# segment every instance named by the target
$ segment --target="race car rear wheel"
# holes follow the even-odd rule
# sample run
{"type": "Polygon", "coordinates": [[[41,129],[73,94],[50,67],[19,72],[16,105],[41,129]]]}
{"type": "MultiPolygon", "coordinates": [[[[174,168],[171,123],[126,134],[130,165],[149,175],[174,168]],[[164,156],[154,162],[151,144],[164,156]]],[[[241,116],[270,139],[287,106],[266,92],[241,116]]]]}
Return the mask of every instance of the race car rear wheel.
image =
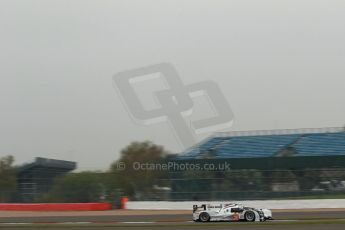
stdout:
{"type": "Polygon", "coordinates": [[[247,211],[244,216],[246,221],[251,221],[249,222],[254,221],[255,221],[255,213],[252,211],[247,211]]]}
{"type": "Polygon", "coordinates": [[[208,222],[210,219],[210,215],[208,213],[204,212],[199,215],[199,220],[202,222],[208,222]]]}

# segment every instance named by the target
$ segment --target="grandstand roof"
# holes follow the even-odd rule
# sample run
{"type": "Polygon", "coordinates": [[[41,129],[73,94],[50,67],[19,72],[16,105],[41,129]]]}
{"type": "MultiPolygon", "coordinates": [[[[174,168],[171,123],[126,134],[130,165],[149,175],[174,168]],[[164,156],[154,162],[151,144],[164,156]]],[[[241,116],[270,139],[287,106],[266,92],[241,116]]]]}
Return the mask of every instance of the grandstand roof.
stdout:
{"type": "Polygon", "coordinates": [[[27,172],[31,170],[35,170],[41,168],[46,169],[50,168],[49,169],[59,172],[66,172],[74,170],[76,168],[76,164],[75,162],[60,160],[50,159],[46,158],[36,157],[34,162],[26,164],[25,164],[19,168],[19,173],[23,172],[27,172]]]}
{"type": "Polygon", "coordinates": [[[248,158],[290,156],[334,156],[345,155],[345,132],[344,128],[325,128],[323,129],[306,129],[284,130],[255,131],[218,133],[193,147],[187,150],[178,157],[178,159],[198,159],[209,158],[213,159],[232,158],[248,158]]]}

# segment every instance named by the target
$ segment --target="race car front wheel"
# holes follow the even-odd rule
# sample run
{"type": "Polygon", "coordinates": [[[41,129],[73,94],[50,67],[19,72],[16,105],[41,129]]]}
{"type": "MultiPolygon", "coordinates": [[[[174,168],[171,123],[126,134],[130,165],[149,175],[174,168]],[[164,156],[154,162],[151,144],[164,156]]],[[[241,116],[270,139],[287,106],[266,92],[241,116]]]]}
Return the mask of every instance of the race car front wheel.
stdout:
{"type": "Polygon", "coordinates": [[[199,220],[202,222],[208,222],[210,219],[210,217],[208,213],[204,212],[199,215],[199,220]]]}
{"type": "Polygon", "coordinates": [[[248,211],[244,214],[246,215],[244,216],[246,221],[255,221],[255,213],[252,211],[248,211]]]}

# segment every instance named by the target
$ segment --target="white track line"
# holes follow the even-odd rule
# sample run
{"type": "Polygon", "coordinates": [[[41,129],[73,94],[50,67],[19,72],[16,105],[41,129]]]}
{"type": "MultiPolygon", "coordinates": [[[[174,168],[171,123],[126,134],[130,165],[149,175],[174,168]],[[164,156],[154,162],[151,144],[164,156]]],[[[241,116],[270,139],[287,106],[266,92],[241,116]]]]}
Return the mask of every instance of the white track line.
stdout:
{"type": "Polygon", "coordinates": [[[55,224],[91,224],[94,222],[58,222],[55,224]]]}
{"type": "Polygon", "coordinates": [[[147,224],[158,223],[156,222],[119,222],[117,223],[128,224],[147,224]]]}

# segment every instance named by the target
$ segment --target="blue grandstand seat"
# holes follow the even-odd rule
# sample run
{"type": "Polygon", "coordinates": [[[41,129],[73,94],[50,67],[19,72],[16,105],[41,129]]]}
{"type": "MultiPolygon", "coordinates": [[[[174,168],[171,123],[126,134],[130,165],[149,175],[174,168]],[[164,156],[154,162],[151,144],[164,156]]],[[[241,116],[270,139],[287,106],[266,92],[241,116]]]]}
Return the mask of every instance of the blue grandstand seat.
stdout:
{"type": "Polygon", "coordinates": [[[299,156],[321,156],[326,155],[324,156],[331,155],[345,155],[345,132],[335,133],[313,134],[306,135],[297,142],[293,146],[296,150],[299,156]]]}
{"type": "Polygon", "coordinates": [[[191,159],[204,157],[211,153],[213,158],[236,158],[259,157],[271,157],[275,155],[288,147],[292,147],[294,150],[295,156],[316,156],[339,155],[345,155],[345,132],[338,132],[336,133],[324,133],[302,134],[269,135],[255,136],[241,136],[217,137],[211,138],[188,150],[178,157],[180,159],[191,159]]]}

